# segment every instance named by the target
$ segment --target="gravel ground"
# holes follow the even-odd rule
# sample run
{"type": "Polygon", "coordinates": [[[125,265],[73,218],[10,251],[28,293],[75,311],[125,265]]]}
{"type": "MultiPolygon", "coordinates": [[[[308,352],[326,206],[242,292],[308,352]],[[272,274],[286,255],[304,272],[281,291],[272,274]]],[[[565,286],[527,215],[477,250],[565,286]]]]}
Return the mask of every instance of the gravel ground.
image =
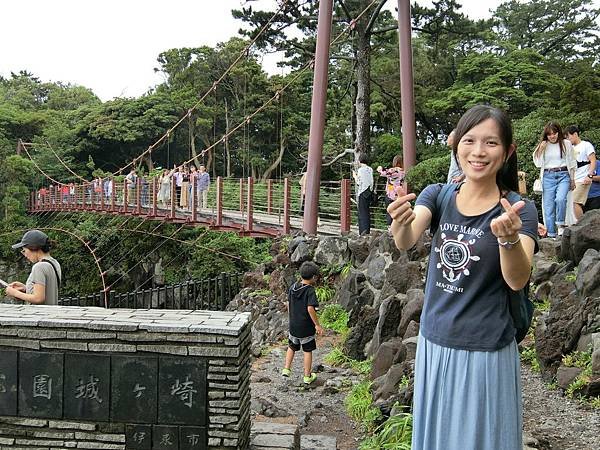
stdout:
{"type": "MultiPolygon", "coordinates": [[[[350,387],[341,387],[342,379],[358,382],[358,377],[349,370],[330,368],[319,364],[332,347],[332,338],[319,338],[319,347],[314,354],[315,365],[319,367],[318,378],[314,385],[307,389],[301,384],[302,364],[302,353],[297,353],[294,361],[292,378],[286,379],[280,375],[286,349],[285,345],[274,346],[266,355],[256,360],[253,365],[251,381],[252,399],[252,414],[255,419],[284,423],[299,423],[301,434],[316,434],[336,436],[339,450],[355,450],[362,435],[345,413],[344,400],[350,387]]],[[[549,389],[539,375],[523,364],[521,372],[524,401],[524,449],[553,450],[600,450],[600,412],[561,395],[559,390],[549,389]]]]}
{"type": "Polygon", "coordinates": [[[590,408],[561,395],[559,390],[549,389],[544,383],[539,374],[532,372],[529,366],[523,365],[521,370],[524,401],[524,426],[525,434],[534,438],[537,442],[532,441],[531,447],[546,450],[600,450],[600,410],[590,408]]]}
{"type": "Polygon", "coordinates": [[[253,419],[283,423],[298,423],[300,427],[300,434],[336,436],[338,450],[352,450],[357,449],[360,433],[345,413],[344,399],[349,391],[350,386],[342,386],[342,381],[358,382],[358,377],[350,370],[325,367],[321,365],[323,357],[332,350],[332,338],[319,336],[317,349],[313,354],[313,366],[317,368],[318,379],[307,389],[302,384],[302,352],[297,352],[293,364],[291,377],[287,379],[280,375],[284,362],[287,345],[279,345],[272,348],[268,354],[256,360],[252,366],[251,385],[253,419]]]}

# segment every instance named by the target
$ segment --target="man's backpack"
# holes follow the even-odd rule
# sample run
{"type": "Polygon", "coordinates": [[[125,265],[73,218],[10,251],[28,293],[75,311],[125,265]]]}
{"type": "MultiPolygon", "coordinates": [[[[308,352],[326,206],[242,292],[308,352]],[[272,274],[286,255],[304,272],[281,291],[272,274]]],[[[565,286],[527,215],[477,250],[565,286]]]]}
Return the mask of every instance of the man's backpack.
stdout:
{"type": "MultiPolygon", "coordinates": [[[[509,286],[505,284],[505,288],[507,293],[507,299],[510,313],[516,332],[515,338],[517,343],[520,343],[528,333],[533,318],[534,306],[532,302],[529,298],[529,280],[524,288],[517,291],[512,290],[509,286]]],[[[459,188],[460,184],[453,183],[443,185],[436,199],[436,210],[432,217],[430,229],[432,235],[436,233],[443,211],[451,201],[452,195],[459,188]]],[[[507,200],[513,204],[521,199],[521,195],[511,191],[506,196],[507,200]]]]}

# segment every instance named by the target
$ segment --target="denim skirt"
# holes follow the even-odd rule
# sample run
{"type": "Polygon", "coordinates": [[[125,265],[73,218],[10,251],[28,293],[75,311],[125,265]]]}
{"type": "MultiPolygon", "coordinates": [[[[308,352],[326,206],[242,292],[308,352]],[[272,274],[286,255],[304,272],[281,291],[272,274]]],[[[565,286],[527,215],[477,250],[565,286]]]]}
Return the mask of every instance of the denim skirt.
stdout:
{"type": "Polygon", "coordinates": [[[413,425],[412,450],[522,450],[522,407],[519,354],[515,341],[497,351],[487,352],[460,350],[439,346],[419,335],[415,365],[415,383],[413,405],[413,425]]]}

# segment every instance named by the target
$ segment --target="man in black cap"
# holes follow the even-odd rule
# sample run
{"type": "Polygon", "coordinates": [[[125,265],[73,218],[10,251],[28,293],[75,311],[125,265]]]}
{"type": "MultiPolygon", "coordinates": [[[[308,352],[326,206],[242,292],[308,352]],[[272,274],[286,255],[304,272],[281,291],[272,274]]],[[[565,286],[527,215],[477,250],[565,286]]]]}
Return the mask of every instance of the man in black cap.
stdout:
{"type": "Polygon", "coordinates": [[[38,230],[29,230],[23,236],[20,242],[12,246],[13,249],[20,249],[21,253],[33,264],[31,272],[25,284],[18,282],[12,282],[6,288],[6,294],[17,299],[34,304],[58,305],[58,290],[60,285],[62,274],[60,264],[49,253],[51,245],[50,240],[46,234],[38,230]]]}

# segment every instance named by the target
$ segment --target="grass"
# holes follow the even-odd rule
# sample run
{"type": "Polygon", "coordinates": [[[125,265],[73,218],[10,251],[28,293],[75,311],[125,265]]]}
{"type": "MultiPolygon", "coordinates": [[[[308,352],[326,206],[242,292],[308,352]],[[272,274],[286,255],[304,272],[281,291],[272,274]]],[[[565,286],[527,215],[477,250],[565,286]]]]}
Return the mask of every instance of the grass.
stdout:
{"type": "Polygon", "coordinates": [[[368,375],[372,369],[372,358],[362,361],[355,360],[347,356],[340,347],[334,347],[333,350],[324,357],[324,361],[332,366],[349,368],[362,375],[368,375]]]}
{"type": "Polygon", "coordinates": [[[348,327],[347,325],[349,317],[347,312],[340,305],[334,304],[328,304],[319,313],[319,321],[324,328],[330,329],[342,335],[348,333],[348,327]]]}
{"type": "Polygon", "coordinates": [[[373,435],[362,442],[359,448],[361,450],[411,450],[412,428],[412,415],[409,413],[402,413],[397,415],[392,416],[382,424],[376,428],[373,435]]]}
{"type": "Polygon", "coordinates": [[[531,366],[532,371],[537,372],[535,373],[540,373],[540,369],[539,362],[537,358],[537,353],[534,345],[530,346],[532,347],[528,347],[522,350],[521,355],[521,359],[526,363],[531,366]]]}
{"type": "Polygon", "coordinates": [[[371,382],[365,380],[355,385],[350,393],[346,398],[344,402],[348,415],[363,427],[366,431],[370,432],[374,430],[376,421],[381,418],[381,411],[377,408],[373,406],[373,400],[371,392],[371,382]]]}
{"type": "Polygon", "coordinates": [[[548,297],[546,297],[540,302],[535,302],[535,308],[541,312],[545,312],[549,311],[551,306],[550,301],[548,297]]]}
{"type": "Polygon", "coordinates": [[[600,407],[600,397],[586,397],[577,393],[590,382],[592,374],[592,354],[591,350],[584,352],[576,351],[564,356],[562,360],[562,364],[567,367],[577,367],[583,370],[572,383],[567,388],[565,392],[568,397],[579,399],[582,403],[586,403],[595,408],[600,407]]]}
{"type": "Polygon", "coordinates": [[[335,288],[327,285],[323,285],[321,286],[316,286],[315,289],[316,296],[319,303],[326,303],[330,301],[335,295],[336,291],[335,288]]]}
{"type": "Polygon", "coordinates": [[[250,297],[261,297],[268,296],[272,295],[272,291],[268,289],[261,289],[250,292],[248,295],[250,297]]]}

